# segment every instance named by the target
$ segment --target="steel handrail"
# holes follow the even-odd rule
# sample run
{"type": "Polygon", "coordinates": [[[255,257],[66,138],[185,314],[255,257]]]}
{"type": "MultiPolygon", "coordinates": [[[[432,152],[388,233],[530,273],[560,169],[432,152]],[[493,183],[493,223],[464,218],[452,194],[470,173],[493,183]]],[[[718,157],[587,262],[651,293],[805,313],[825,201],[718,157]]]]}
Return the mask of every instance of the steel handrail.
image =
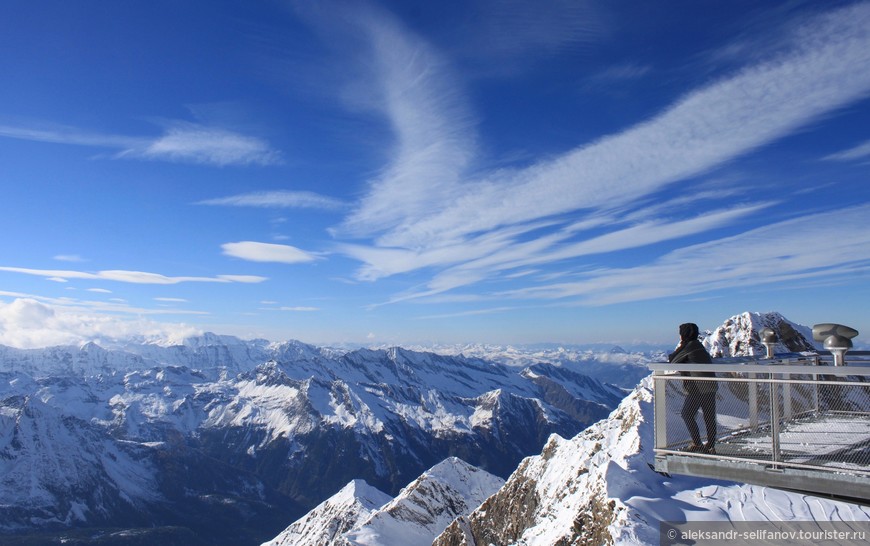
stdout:
{"type": "MultiPolygon", "coordinates": [[[[825,366],[803,365],[767,364],[724,364],[716,363],[710,364],[688,363],[682,364],[662,363],[649,363],[648,368],[655,372],[677,371],[696,372],[735,373],[796,374],[796,375],[807,374],[844,376],[870,376],[870,366],[825,366]]],[[[704,378],[692,376],[692,380],[704,378]]]]}
{"type": "Polygon", "coordinates": [[[706,364],[693,363],[675,364],[662,362],[649,364],[649,368],[655,372],[653,376],[655,388],[655,454],[674,455],[722,460],[721,456],[673,450],[673,446],[680,444],[668,442],[667,419],[659,416],[667,415],[666,388],[668,381],[717,382],[729,382],[755,384],[767,383],[770,387],[768,407],[769,419],[760,420],[758,400],[753,395],[758,387],[751,388],[747,418],[751,424],[740,432],[757,432],[764,429],[770,433],[769,446],[770,452],[761,457],[751,458],[729,456],[728,460],[767,465],[775,469],[786,467],[863,475],[870,475],[870,469],[846,468],[842,465],[853,464],[844,459],[839,466],[826,466],[809,464],[805,462],[783,461],[780,455],[780,424],[788,423],[811,414],[836,414],[866,417],[870,408],[859,407],[845,412],[828,408],[821,411],[818,402],[818,388],[824,386],[858,387],[870,388],[867,378],[870,374],[870,366],[842,366],[816,365],[816,356],[809,359],[751,359],[743,363],[737,362],[706,364]],[[795,385],[806,385],[814,387],[815,403],[807,409],[792,413],[790,389],[795,385]],[[677,372],[715,372],[718,376],[685,376],[677,372]],[[798,360],[808,362],[804,364],[793,364],[798,360]],[[847,381],[846,377],[854,377],[855,381],[847,381]]]}

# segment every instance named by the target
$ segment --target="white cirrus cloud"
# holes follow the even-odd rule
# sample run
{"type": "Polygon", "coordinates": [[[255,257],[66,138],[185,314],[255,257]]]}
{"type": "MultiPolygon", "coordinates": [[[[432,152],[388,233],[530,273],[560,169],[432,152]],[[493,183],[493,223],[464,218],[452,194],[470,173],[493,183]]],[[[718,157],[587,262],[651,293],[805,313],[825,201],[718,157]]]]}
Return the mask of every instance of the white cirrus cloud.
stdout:
{"type": "Polygon", "coordinates": [[[262,282],[268,279],[265,277],[253,275],[217,275],[215,279],[219,282],[230,282],[237,283],[254,284],[262,282]]]}
{"type": "Polygon", "coordinates": [[[221,128],[189,123],[177,122],[165,130],[165,134],[142,145],[128,148],[118,153],[117,157],[135,157],[149,159],[188,162],[221,166],[234,165],[274,165],[282,162],[281,154],[272,148],[265,140],[221,128]]]}
{"type": "Polygon", "coordinates": [[[822,278],[852,277],[870,272],[870,231],[854,228],[870,217],[870,203],[846,209],[810,215],[774,223],[733,236],[693,245],[670,252],[652,263],[628,268],[605,267],[574,275],[578,280],[547,284],[493,294],[497,299],[510,298],[554,299],[571,298],[582,303],[598,305],[693,294],[766,284],[822,278]]]}
{"type": "Polygon", "coordinates": [[[68,126],[53,124],[41,124],[43,127],[4,125],[0,125],[0,137],[41,142],[105,148],[117,148],[122,149],[141,146],[147,143],[147,139],[108,134],[92,133],[68,126]]]}
{"type": "Polygon", "coordinates": [[[340,234],[369,235],[403,226],[410,228],[412,223],[451,203],[459,193],[460,184],[477,148],[473,119],[465,97],[461,92],[462,86],[441,54],[430,45],[404,29],[390,16],[372,11],[360,13],[356,20],[360,30],[368,39],[367,46],[372,55],[367,64],[370,77],[357,91],[365,95],[365,101],[386,119],[392,129],[394,140],[387,151],[390,161],[370,184],[360,203],[333,232],[340,234]]]}
{"type": "Polygon", "coordinates": [[[82,262],[87,261],[79,255],[56,255],[53,259],[57,261],[72,262],[82,262]]]}
{"type": "MultiPolygon", "coordinates": [[[[688,94],[660,114],[621,133],[612,135],[525,169],[490,173],[448,198],[443,207],[384,229],[379,242],[393,246],[413,246],[466,236],[476,232],[580,210],[612,207],[644,198],[680,180],[700,174],[791,133],[827,113],[870,94],[870,71],[855,69],[870,65],[870,3],[841,10],[797,30],[791,51],[768,61],[754,65],[688,94]]],[[[390,206],[390,196],[377,192],[379,209],[390,206]]],[[[366,217],[364,209],[356,215],[366,217]]]]}
{"type": "Polygon", "coordinates": [[[49,128],[36,128],[21,126],[0,125],[0,137],[34,141],[104,148],[117,149],[114,158],[132,158],[181,162],[220,166],[237,165],[275,165],[283,162],[281,153],[273,149],[268,142],[261,138],[243,134],[221,127],[181,121],[167,123],[163,133],[156,137],[132,137],[120,135],[92,133],[78,129],[64,126],[53,126],[49,128]]]}
{"type": "Polygon", "coordinates": [[[843,151],[832,154],[822,158],[826,160],[843,161],[848,161],[861,160],[870,158],[870,141],[868,141],[843,151]]]}
{"type": "Polygon", "coordinates": [[[295,247],[287,245],[249,241],[227,243],[220,245],[225,255],[249,261],[293,264],[310,262],[316,260],[318,256],[295,247]]]}
{"type": "Polygon", "coordinates": [[[48,270],[16,267],[0,266],[0,271],[5,271],[44,277],[65,282],[70,279],[105,280],[137,284],[149,284],[168,285],[186,282],[203,282],[226,283],[234,282],[247,283],[256,283],[264,281],[268,278],[258,276],[236,275],[218,275],[214,277],[168,276],[156,273],[121,270],[107,270],[95,272],[89,272],[70,270],[48,270]]]}
{"type": "MultiPolygon", "coordinates": [[[[312,192],[304,191],[260,191],[219,198],[208,199],[194,203],[198,205],[248,207],[271,208],[303,208],[329,210],[344,209],[347,205],[344,201],[312,192]]],[[[282,220],[273,220],[276,224],[282,220]]]]}
{"type": "MultiPolygon", "coordinates": [[[[386,17],[359,23],[370,33],[371,49],[381,87],[381,110],[396,136],[392,157],[379,176],[374,177],[359,204],[333,234],[372,239],[371,244],[339,245],[339,251],[363,262],[356,277],[366,281],[426,269],[435,272],[422,292],[397,296],[392,301],[432,295],[487,280],[515,269],[651,245],[713,230],[739,232],[749,216],[771,203],[737,206],[711,200],[703,215],[692,217],[692,208],[675,206],[664,215],[649,216],[663,208],[649,205],[670,190],[681,196],[700,182],[687,182],[798,131],[845,106],[870,96],[870,26],[870,3],[861,2],[796,20],[776,36],[778,43],[764,57],[752,56],[744,66],[689,92],[656,115],[633,126],[523,168],[488,170],[475,169],[476,136],[467,103],[443,58],[427,44],[386,17]]],[[[864,155],[863,145],[839,155],[841,160],[864,155]]],[[[840,271],[836,264],[817,273],[840,271]]],[[[774,270],[758,274],[779,279],[774,270]]]]}

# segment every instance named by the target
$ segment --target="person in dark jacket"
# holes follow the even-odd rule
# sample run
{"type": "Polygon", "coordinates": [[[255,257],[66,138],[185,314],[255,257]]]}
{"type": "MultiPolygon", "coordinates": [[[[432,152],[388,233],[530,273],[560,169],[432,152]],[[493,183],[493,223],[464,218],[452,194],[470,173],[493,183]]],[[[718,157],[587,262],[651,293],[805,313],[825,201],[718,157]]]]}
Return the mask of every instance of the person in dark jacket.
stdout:
{"type": "MultiPolygon", "coordinates": [[[[715,444],[717,432],[716,411],[716,404],[717,382],[709,381],[685,380],[684,385],[686,392],[686,397],[681,411],[681,415],[691,436],[693,443],[688,447],[688,451],[715,454],[715,444]],[[707,444],[702,444],[699,429],[695,419],[699,408],[702,412],[707,434],[707,444]]],[[[680,324],[679,330],[681,342],[674,352],[669,355],[669,363],[712,363],[712,358],[698,339],[699,331],[698,326],[693,323],[680,324]]],[[[699,377],[716,377],[714,372],[682,372],[683,375],[699,377]]]]}

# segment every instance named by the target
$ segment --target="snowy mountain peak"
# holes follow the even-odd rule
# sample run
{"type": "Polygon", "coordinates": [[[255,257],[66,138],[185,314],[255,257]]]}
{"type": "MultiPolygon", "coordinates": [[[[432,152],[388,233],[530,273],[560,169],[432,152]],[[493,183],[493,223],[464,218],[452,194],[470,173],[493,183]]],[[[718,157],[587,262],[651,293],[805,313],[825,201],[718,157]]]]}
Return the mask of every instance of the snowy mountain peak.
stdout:
{"type": "Polygon", "coordinates": [[[480,504],[490,495],[504,484],[504,480],[470,464],[457,457],[449,457],[431,468],[400,492],[393,504],[400,504],[403,498],[412,498],[420,495],[421,490],[433,489],[432,484],[438,484],[442,493],[446,491],[459,494],[473,508],[480,504]]]}
{"type": "Polygon", "coordinates": [[[409,546],[429,546],[434,538],[455,518],[469,513],[504,484],[503,480],[455,457],[450,457],[430,469],[401,491],[397,497],[372,514],[368,519],[346,534],[347,543],[356,546],[388,546],[398,544],[409,546]]]}
{"type": "Polygon", "coordinates": [[[240,339],[234,336],[216,334],[211,332],[206,332],[197,336],[190,336],[183,339],[181,344],[188,347],[194,348],[217,345],[237,345],[243,343],[240,339]]]}
{"type": "Polygon", "coordinates": [[[293,385],[297,383],[290,378],[275,360],[270,360],[251,371],[243,373],[239,375],[239,379],[244,380],[252,380],[258,385],[266,386],[293,385]]]}
{"type": "Polygon", "coordinates": [[[79,349],[83,352],[90,353],[90,352],[105,353],[107,349],[105,349],[93,341],[88,341],[81,344],[79,349]]]}
{"type": "Polygon", "coordinates": [[[391,500],[390,496],[371,486],[363,480],[354,479],[337,493],[316,507],[303,517],[292,524],[274,539],[262,545],[265,546],[337,546],[347,544],[343,536],[348,531],[365,520],[378,508],[391,500]]]}
{"type": "Polygon", "coordinates": [[[504,481],[455,457],[449,457],[428,470],[404,489],[393,499],[361,480],[353,480],[337,493],[292,524],[277,537],[262,546],[390,546],[400,544],[404,546],[428,545],[455,518],[469,513],[503,485],[504,481]]]}
{"type": "Polygon", "coordinates": [[[454,456],[448,458],[432,467],[423,474],[420,478],[438,479],[442,481],[449,481],[456,478],[460,478],[481,470],[454,456]]]}
{"type": "Polygon", "coordinates": [[[776,333],[778,342],[775,348],[775,353],[813,351],[818,350],[812,341],[811,330],[807,327],[792,322],[776,312],[745,312],[728,319],[705,339],[704,343],[713,358],[729,357],[766,356],[766,350],[761,343],[759,333],[763,328],[772,328],[776,333]]]}
{"type": "Polygon", "coordinates": [[[343,501],[349,504],[356,502],[361,504],[364,507],[371,510],[376,509],[392,499],[387,494],[368,484],[365,480],[359,479],[354,479],[338,492],[332,499],[338,501],[343,501]]]}

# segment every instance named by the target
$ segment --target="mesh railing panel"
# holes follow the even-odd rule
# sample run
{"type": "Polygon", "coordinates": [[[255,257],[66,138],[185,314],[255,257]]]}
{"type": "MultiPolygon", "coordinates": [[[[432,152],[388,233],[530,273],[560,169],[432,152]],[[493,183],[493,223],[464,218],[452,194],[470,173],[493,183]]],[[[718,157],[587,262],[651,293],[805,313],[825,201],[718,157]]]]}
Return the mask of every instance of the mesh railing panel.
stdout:
{"type": "Polygon", "coordinates": [[[769,463],[787,466],[856,471],[870,473],[870,383],[864,382],[862,377],[827,377],[823,375],[800,375],[727,373],[712,377],[686,377],[675,375],[656,375],[656,398],[664,394],[664,401],[657,400],[656,425],[656,448],[661,451],[678,451],[700,456],[769,463]],[[715,411],[714,440],[710,441],[703,409],[715,411]],[[690,415],[695,407],[694,420],[702,447],[692,447],[690,415]],[[705,448],[714,443],[712,452],[705,448]]]}

